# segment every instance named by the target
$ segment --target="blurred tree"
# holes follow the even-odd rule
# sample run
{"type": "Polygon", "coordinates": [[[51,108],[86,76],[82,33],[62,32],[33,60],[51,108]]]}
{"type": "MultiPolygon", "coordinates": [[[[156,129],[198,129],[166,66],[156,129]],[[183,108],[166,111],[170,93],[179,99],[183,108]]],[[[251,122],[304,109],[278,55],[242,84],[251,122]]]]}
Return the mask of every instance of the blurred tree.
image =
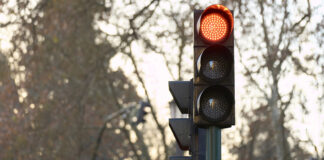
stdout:
{"type": "Polygon", "coordinates": [[[244,87],[244,96],[240,96],[243,107],[239,114],[246,121],[239,124],[239,133],[241,142],[232,148],[232,153],[237,154],[239,159],[245,160],[250,159],[274,159],[278,160],[301,159],[299,160],[311,158],[309,151],[302,147],[301,139],[297,137],[293,132],[294,129],[289,122],[302,119],[299,115],[307,115],[311,112],[316,112],[317,108],[311,107],[310,102],[304,98],[307,96],[322,96],[320,91],[313,95],[307,95],[304,87],[307,86],[317,88],[322,84],[323,65],[322,61],[323,57],[319,50],[310,50],[303,48],[311,43],[320,44],[309,34],[314,33],[311,25],[319,23],[313,20],[311,24],[313,12],[316,12],[316,8],[310,4],[310,0],[297,3],[294,1],[246,1],[235,1],[237,26],[240,32],[236,37],[236,45],[244,75],[248,82],[244,87]],[[300,83],[297,79],[305,79],[304,83],[300,83]],[[297,112],[302,112],[296,116],[297,112]]]}
{"type": "MultiPolygon", "coordinates": [[[[22,132],[22,128],[16,126],[20,125],[20,121],[23,119],[22,114],[18,113],[18,110],[21,106],[19,102],[19,98],[16,85],[14,80],[11,76],[10,67],[6,57],[0,52],[0,127],[0,147],[3,149],[10,149],[16,151],[18,146],[12,143],[9,139],[15,139],[22,142],[26,140],[22,137],[17,137],[18,134],[22,132]]],[[[8,153],[0,151],[0,159],[5,154],[13,160],[14,154],[12,153],[8,153]]]]}
{"type": "MultiPolygon", "coordinates": [[[[20,28],[14,32],[11,42],[13,46],[7,53],[1,56],[1,85],[1,108],[1,122],[4,126],[1,133],[0,159],[90,159],[92,155],[98,133],[104,116],[122,108],[128,103],[140,101],[133,86],[121,71],[108,71],[109,61],[117,52],[108,42],[98,42],[96,38],[98,34],[93,27],[94,16],[100,12],[105,12],[105,8],[96,1],[40,1],[36,3],[18,0],[11,2],[17,4],[11,7],[8,1],[3,12],[14,17],[5,25],[8,27],[16,25],[20,28]],[[12,69],[9,69],[10,65],[6,61],[8,57],[16,59],[11,64],[12,69]],[[121,106],[116,106],[115,100],[119,102],[121,106]]],[[[120,121],[114,120],[110,124],[114,129],[110,129],[109,134],[104,135],[100,157],[116,157],[120,159],[137,155],[137,149],[130,153],[131,147],[135,142],[130,140],[130,129],[120,126],[120,121]],[[114,146],[114,150],[110,149],[114,146]]]]}

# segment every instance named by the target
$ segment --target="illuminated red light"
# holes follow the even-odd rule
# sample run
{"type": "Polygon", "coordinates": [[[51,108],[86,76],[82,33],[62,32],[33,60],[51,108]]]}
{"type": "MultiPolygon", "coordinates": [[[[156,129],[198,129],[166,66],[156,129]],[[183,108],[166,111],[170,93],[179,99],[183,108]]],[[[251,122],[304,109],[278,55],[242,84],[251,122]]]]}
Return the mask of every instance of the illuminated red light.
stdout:
{"type": "Polygon", "coordinates": [[[213,41],[219,41],[225,38],[226,38],[229,26],[225,18],[219,14],[215,13],[213,13],[206,15],[201,21],[201,32],[202,36],[208,40],[213,41]]]}
{"type": "Polygon", "coordinates": [[[227,39],[228,39],[232,32],[233,28],[233,24],[234,22],[232,14],[229,9],[224,6],[220,5],[212,5],[208,7],[204,10],[204,11],[200,17],[200,21],[198,24],[198,32],[202,39],[206,41],[208,43],[216,43],[223,42],[227,39]]]}

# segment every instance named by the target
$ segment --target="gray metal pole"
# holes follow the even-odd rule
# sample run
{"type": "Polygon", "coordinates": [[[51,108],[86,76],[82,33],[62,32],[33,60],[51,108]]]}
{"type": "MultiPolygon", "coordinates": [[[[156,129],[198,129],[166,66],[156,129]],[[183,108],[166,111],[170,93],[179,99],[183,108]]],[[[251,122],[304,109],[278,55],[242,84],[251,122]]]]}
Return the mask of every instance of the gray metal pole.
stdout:
{"type": "Polygon", "coordinates": [[[216,127],[212,126],[207,129],[206,144],[206,160],[221,160],[221,129],[220,129],[216,127]]]}

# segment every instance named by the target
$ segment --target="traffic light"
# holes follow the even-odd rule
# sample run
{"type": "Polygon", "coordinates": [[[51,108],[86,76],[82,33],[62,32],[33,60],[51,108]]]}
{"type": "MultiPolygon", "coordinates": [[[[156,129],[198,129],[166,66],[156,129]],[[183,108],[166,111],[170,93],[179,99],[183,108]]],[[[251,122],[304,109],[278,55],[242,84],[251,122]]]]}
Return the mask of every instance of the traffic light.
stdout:
{"type": "Polygon", "coordinates": [[[140,103],[140,107],[137,113],[137,119],[136,124],[143,123],[147,122],[146,121],[144,118],[146,114],[147,116],[147,111],[145,109],[146,107],[150,107],[150,104],[147,102],[145,102],[141,101],[140,103]]]}
{"type": "Polygon", "coordinates": [[[194,78],[190,81],[169,81],[169,89],[181,113],[185,114],[189,114],[189,118],[175,118],[169,119],[169,125],[181,149],[190,151],[191,157],[179,156],[170,157],[170,160],[203,159],[220,159],[221,152],[220,148],[221,140],[221,128],[225,128],[230,127],[235,124],[234,71],[234,33],[233,35],[234,20],[231,11],[222,5],[212,5],[203,10],[194,10],[194,78]]]}
{"type": "Polygon", "coordinates": [[[201,127],[216,126],[220,128],[225,128],[229,127],[235,123],[234,90],[234,36],[233,32],[234,22],[233,16],[230,10],[221,5],[212,5],[203,10],[195,10],[194,15],[194,67],[193,90],[193,120],[195,124],[201,127]]]}

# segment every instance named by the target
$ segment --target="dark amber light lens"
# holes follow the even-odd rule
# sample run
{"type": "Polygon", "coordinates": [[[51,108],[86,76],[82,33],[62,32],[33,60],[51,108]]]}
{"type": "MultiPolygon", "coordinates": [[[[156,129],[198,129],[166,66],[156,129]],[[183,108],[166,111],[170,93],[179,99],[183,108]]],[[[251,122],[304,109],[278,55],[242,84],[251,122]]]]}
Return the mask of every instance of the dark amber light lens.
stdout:
{"type": "Polygon", "coordinates": [[[204,38],[211,41],[218,41],[222,40],[227,37],[228,32],[229,28],[229,25],[226,20],[223,16],[217,13],[213,13],[206,15],[201,21],[201,33],[204,38]]]}
{"type": "Polygon", "coordinates": [[[198,57],[197,64],[197,69],[199,76],[201,76],[205,81],[214,82],[218,82],[224,80],[231,73],[233,65],[233,56],[232,56],[230,51],[225,47],[220,45],[214,45],[205,49],[202,54],[198,57]]]}
{"type": "Polygon", "coordinates": [[[212,54],[208,55],[208,58],[203,59],[201,63],[201,73],[207,78],[211,80],[217,80],[225,78],[229,73],[231,70],[231,62],[229,56],[228,56],[225,54],[212,54]]]}

